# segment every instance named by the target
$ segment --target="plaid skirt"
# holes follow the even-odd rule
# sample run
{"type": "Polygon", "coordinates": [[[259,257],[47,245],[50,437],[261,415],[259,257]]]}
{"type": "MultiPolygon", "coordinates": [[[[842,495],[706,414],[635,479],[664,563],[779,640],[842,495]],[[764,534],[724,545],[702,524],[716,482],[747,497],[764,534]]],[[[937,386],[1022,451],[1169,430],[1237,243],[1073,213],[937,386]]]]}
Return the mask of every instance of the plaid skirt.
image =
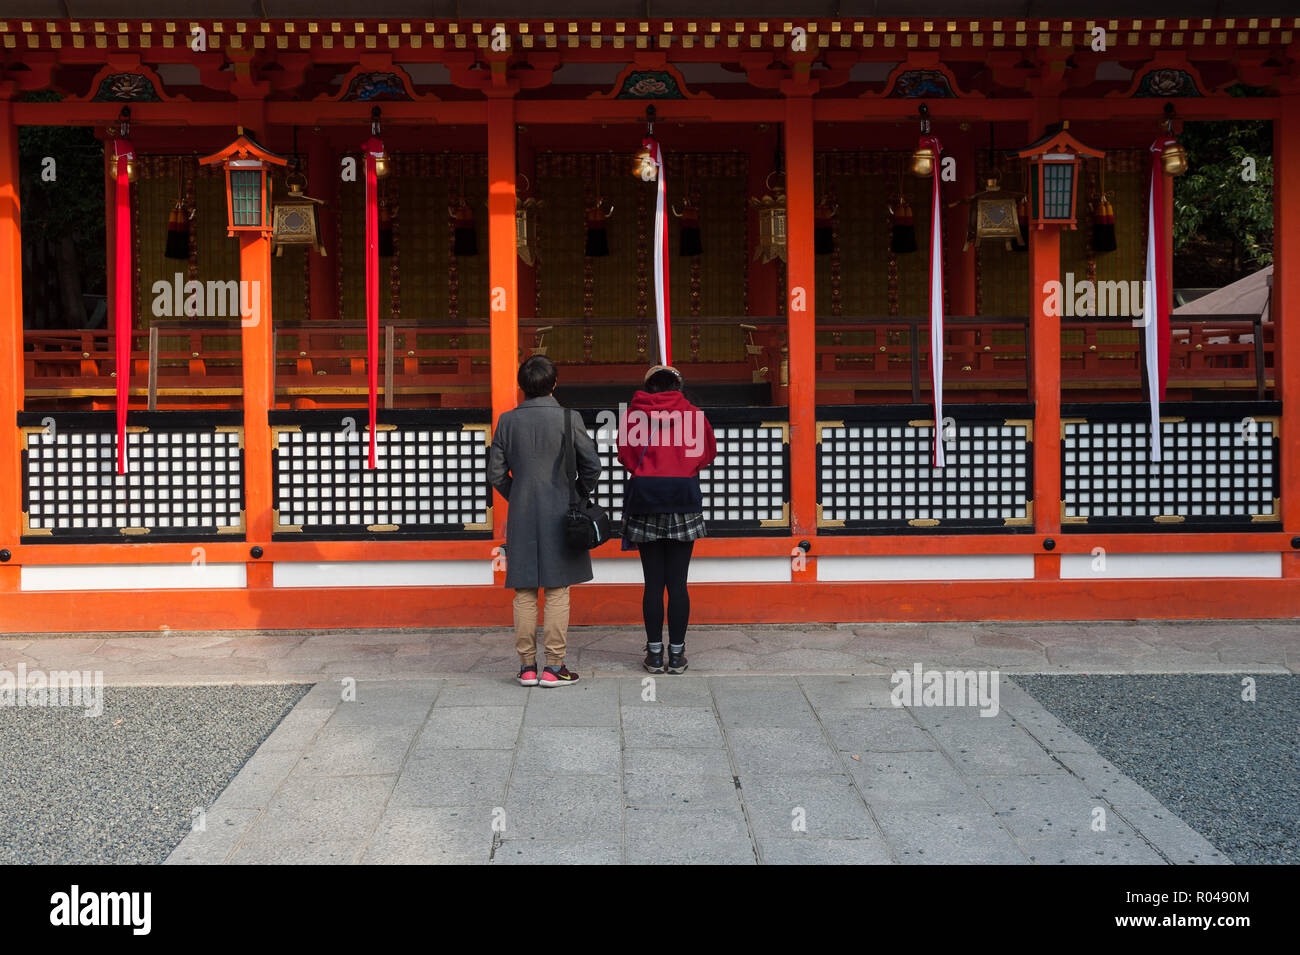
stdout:
{"type": "Polygon", "coordinates": [[[703,515],[699,512],[688,514],[675,513],[631,514],[623,516],[623,531],[624,549],[631,549],[631,545],[659,540],[692,541],[706,536],[707,532],[703,515]]]}

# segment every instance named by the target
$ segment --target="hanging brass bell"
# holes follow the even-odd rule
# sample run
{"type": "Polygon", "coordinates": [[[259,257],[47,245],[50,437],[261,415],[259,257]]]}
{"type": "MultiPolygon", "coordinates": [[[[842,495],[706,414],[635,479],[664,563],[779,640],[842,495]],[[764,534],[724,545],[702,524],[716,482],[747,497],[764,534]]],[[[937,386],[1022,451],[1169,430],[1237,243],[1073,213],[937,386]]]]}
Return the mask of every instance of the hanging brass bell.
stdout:
{"type": "Polygon", "coordinates": [[[919,146],[913,153],[911,159],[911,173],[918,178],[928,178],[934,174],[935,154],[933,148],[929,146],[919,146]]]}
{"type": "Polygon", "coordinates": [[[1161,159],[1164,174],[1172,176],[1179,176],[1186,172],[1188,165],[1186,149],[1176,141],[1170,141],[1161,149],[1161,159]]]}
{"type": "Polygon", "coordinates": [[[649,148],[643,147],[636,155],[633,162],[632,171],[633,175],[645,182],[657,180],[657,168],[653,156],[649,148]]]}
{"type": "MultiPolygon", "coordinates": [[[[125,160],[126,164],[128,183],[135,184],[137,179],[137,165],[134,157],[129,157],[125,160]]],[[[109,158],[110,175],[111,179],[116,180],[118,175],[118,157],[114,155],[109,158]]]]}

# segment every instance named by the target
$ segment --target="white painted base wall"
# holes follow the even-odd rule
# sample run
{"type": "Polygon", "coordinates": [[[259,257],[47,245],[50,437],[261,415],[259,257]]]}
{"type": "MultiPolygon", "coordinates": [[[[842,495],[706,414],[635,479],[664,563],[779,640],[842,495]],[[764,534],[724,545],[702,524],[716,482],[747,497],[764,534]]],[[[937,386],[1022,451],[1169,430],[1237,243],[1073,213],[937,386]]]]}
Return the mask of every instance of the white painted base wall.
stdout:
{"type": "Polygon", "coordinates": [[[174,589],[243,589],[246,585],[246,566],[242,563],[209,563],[198,565],[187,563],[164,564],[58,565],[26,565],[21,568],[20,583],[22,591],[76,591],[174,589]]]}
{"type": "MultiPolygon", "coordinates": [[[[740,584],[762,582],[789,582],[792,578],[790,560],[783,557],[751,557],[747,558],[694,558],[691,562],[688,577],[690,583],[731,582],[740,584]]],[[[632,583],[644,584],[640,561],[638,557],[631,559],[593,559],[594,584],[632,583]]]]}
{"type": "Polygon", "coordinates": [[[890,581],[1012,579],[1032,579],[1034,575],[1033,555],[999,555],[828,556],[817,558],[817,580],[822,581],[890,581]]]}
{"type": "Polygon", "coordinates": [[[1274,553],[1259,553],[1105,554],[1103,567],[1100,558],[1089,554],[1063,554],[1061,560],[1061,578],[1066,579],[1188,578],[1281,578],[1281,554],[1274,553]]]}
{"type": "Polygon", "coordinates": [[[491,560],[436,560],[430,561],[279,562],[275,563],[273,569],[273,586],[279,588],[437,586],[490,585],[494,582],[491,560]]]}

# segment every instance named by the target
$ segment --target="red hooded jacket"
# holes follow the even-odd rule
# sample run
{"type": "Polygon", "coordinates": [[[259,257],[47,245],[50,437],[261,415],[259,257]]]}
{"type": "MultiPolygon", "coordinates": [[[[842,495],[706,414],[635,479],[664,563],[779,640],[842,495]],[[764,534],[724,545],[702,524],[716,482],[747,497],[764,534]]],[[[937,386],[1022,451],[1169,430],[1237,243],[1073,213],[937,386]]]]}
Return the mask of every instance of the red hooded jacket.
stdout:
{"type": "Polygon", "coordinates": [[[698,476],[699,472],[714,461],[717,451],[714,433],[704,414],[677,391],[649,392],[638,390],[620,420],[618,458],[631,474],[624,492],[623,512],[628,513],[697,513],[703,510],[698,476]]]}

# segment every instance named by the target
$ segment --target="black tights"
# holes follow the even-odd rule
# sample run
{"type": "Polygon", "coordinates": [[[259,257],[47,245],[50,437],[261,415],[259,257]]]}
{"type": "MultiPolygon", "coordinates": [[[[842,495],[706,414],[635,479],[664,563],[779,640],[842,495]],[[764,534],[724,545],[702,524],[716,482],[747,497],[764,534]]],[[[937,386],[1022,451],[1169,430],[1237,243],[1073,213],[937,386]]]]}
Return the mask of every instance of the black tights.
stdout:
{"type": "Polygon", "coordinates": [[[663,595],[666,588],[668,595],[668,620],[670,644],[679,645],[684,643],[690,612],[690,603],[687,585],[688,569],[692,554],[694,541],[657,540],[638,544],[645,582],[643,601],[643,614],[648,643],[661,643],[664,617],[663,595]]]}

